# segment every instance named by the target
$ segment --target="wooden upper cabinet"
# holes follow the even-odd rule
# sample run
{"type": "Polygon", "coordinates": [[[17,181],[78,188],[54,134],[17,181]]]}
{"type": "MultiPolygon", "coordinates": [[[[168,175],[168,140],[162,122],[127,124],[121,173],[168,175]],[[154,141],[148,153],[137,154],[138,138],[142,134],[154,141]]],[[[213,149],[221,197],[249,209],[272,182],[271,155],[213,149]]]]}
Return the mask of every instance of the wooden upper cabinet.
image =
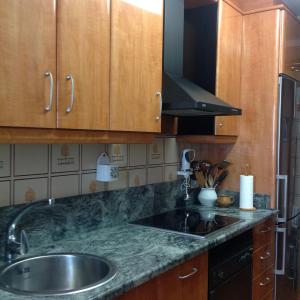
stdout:
{"type": "MultiPolygon", "coordinates": [[[[225,2],[221,0],[219,3],[219,16],[218,31],[217,54],[216,96],[235,107],[240,107],[241,87],[241,66],[242,44],[242,27],[243,21],[241,13],[236,10],[225,2]]],[[[215,135],[230,135],[235,136],[239,134],[239,116],[217,116],[215,119],[215,135]]]]}
{"type": "Polygon", "coordinates": [[[39,127],[52,128],[56,128],[56,116],[55,85],[53,87],[53,98],[52,107],[50,111],[45,110],[50,100],[50,72],[53,78],[53,83],[55,83],[56,77],[56,0],[32,0],[28,1],[12,0],[1,0],[0,5],[0,55],[1,59],[0,72],[0,126],[39,127]]]}
{"type": "Polygon", "coordinates": [[[161,100],[160,94],[162,87],[163,15],[163,0],[111,0],[111,55],[110,96],[110,130],[127,131],[160,132],[161,128],[161,100]]]}
{"type": "Polygon", "coordinates": [[[280,67],[279,65],[280,71],[278,72],[286,74],[300,81],[300,42],[299,44],[300,38],[300,25],[299,21],[288,12],[282,9],[281,14],[281,44],[280,67]]]}
{"type": "Polygon", "coordinates": [[[58,14],[57,23],[58,43],[57,47],[58,61],[58,128],[85,129],[97,130],[109,128],[109,68],[110,46],[110,12],[109,1],[103,0],[60,0],[58,3],[58,14]]]}

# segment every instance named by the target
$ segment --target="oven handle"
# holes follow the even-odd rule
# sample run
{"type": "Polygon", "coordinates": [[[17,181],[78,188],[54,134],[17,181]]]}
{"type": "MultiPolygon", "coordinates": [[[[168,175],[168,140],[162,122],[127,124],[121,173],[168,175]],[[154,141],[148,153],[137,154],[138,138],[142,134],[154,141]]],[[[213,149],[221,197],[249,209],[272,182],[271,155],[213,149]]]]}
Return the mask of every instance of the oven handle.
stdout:
{"type": "Polygon", "coordinates": [[[286,249],[286,228],[276,227],[276,259],[275,266],[276,264],[275,274],[278,275],[284,275],[285,273],[285,267],[286,249]],[[278,251],[278,236],[281,232],[283,235],[282,250],[282,255],[281,268],[278,269],[277,267],[278,251]]]}

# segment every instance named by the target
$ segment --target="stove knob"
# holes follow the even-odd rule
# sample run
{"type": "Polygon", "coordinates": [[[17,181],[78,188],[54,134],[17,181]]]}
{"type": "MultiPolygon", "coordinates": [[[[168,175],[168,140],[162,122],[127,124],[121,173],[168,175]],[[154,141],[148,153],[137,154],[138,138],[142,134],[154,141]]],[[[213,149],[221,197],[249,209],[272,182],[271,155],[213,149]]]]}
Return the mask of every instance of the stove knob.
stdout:
{"type": "Polygon", "coordinates": [[[225,278],[224,277],[224,272],[222,271],[218,271],[218,272],[217,276],[221,279],[225,278]]]}

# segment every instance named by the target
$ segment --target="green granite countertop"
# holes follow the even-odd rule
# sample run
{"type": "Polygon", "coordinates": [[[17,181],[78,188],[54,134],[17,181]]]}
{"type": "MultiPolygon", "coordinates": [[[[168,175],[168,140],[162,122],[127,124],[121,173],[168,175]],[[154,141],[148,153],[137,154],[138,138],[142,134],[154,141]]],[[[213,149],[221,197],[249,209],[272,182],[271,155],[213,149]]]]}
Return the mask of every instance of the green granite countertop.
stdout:
{"type": "MultiPolygon", "coordinates": [[[[251,228],[258,223],[276,213],[276,211],[259,209],[253,212],[244,212],[237,209],[219,209],[215,208],[214,210],[221,214],[230,215],[238,217],[243,221],[216,232],[203,239],[191,238],[185,236],[148,227],[133,225],[126,223],[120,225],[104,228],[75,235],[71,238],[56,242],[50,242],[30,250],[29,256],[50,253],[71,252],[88,253],[102,256],[112,261],[117,266],[117,275],[105,285],[90,291],[84,292],[69,296],[50,297],[32,297],[16,295],[0,290],[0,299],[3,300],[15,299],[19,300],[26,299],[81,299],[111,299],[144,282],[193,257],[251,228]]],[[[193,208],[201,210],[206,210],[198,206],[193,206],[193,208]]],[[[49,274],[49,276],[55,276],[55,274],[49,274]]]]}

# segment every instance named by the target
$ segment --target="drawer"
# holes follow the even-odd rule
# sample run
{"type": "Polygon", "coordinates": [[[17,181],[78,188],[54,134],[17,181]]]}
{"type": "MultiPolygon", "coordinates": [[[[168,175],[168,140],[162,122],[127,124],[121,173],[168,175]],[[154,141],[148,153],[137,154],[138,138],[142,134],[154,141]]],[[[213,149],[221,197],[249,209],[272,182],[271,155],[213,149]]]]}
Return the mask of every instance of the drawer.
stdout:
{"type": "Polygon", "coordinates": [[[264,222],[254,227],[253,234],[253,245],[254,251],[255,251],[261,247],[274,242],[275,234],[275,219],[273,218],[269,218],[264,222]]]}
{"type": "Polygon", "coordinates": [[[274,247],[274,243],[272,243],[264,246],[255,251],[253,255],[253,277],[254,279],[258,276],[265,272],[270,266],[274,264],[274,262],[275,254],[274,256],[275,251],[274,247]]]}
{"type": "Polygon", "coordinates": [[[252,286],[253,292],[253,300],[261,300],[268,296],[269,293],[273,290],[274,284],[274,275],[273,266],[270,268],[260,276],[253,280],[253,288],[252,286]]]}
{"type": "Polygon", "coordinates": [[[274,290],[272,289],[271,291],[264,296],[261,300],[273,300],[273,296],[274,290]]]}

